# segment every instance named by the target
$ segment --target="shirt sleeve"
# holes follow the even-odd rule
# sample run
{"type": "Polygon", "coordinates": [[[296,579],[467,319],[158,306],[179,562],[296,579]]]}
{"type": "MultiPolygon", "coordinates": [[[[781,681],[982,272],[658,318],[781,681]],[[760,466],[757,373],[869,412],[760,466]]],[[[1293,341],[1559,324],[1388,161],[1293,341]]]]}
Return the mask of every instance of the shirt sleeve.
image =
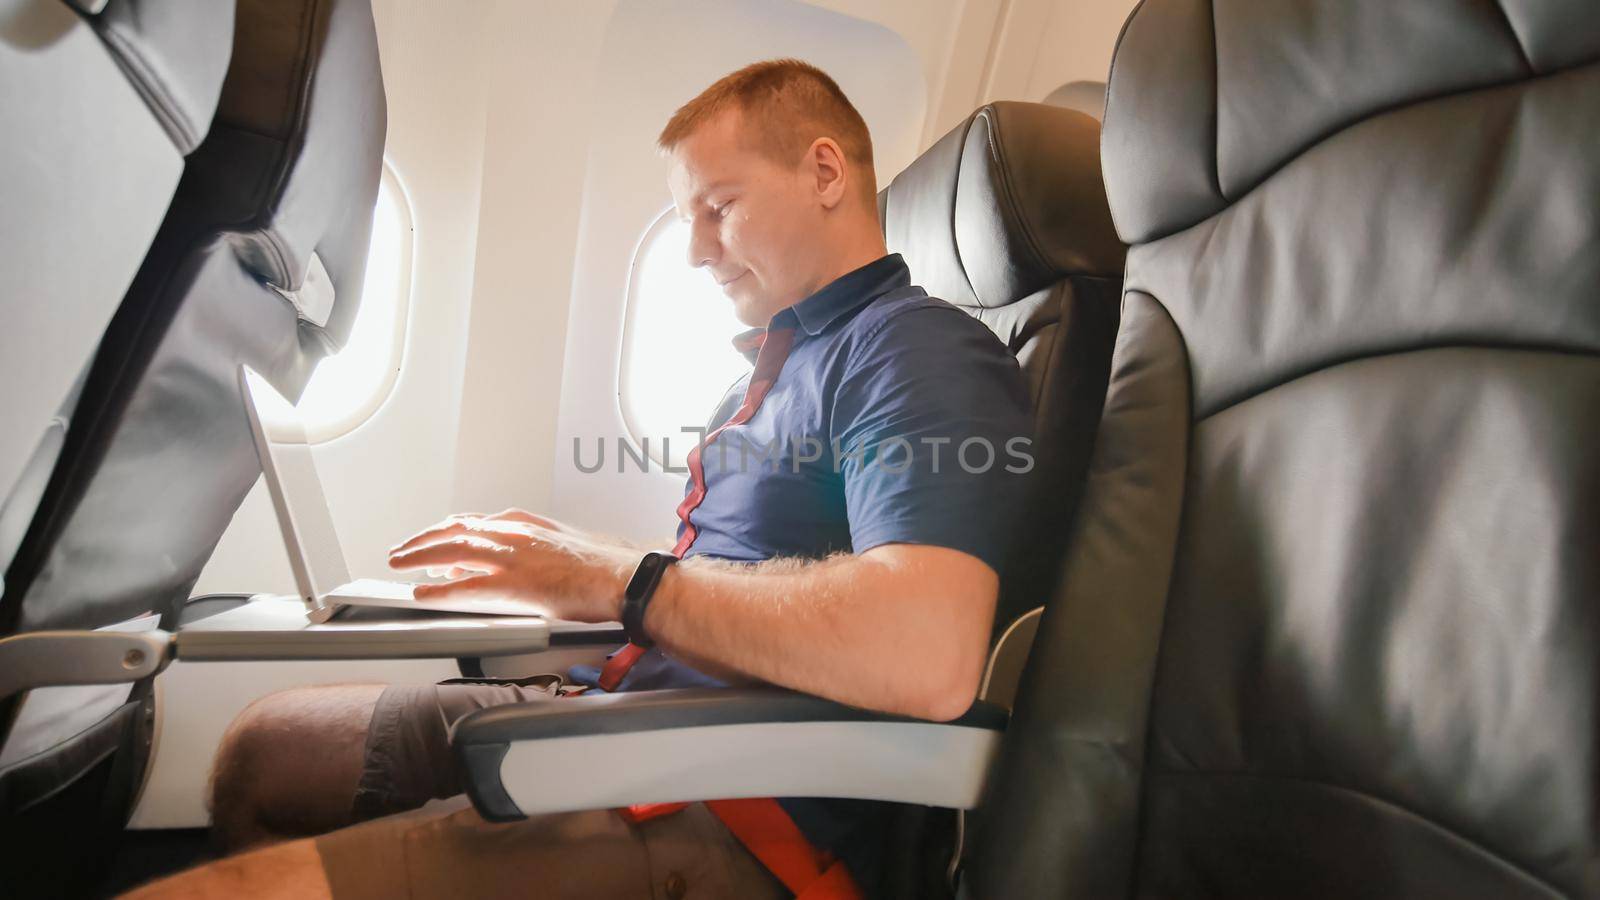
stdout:
{"type": "Polygon", "coordinates": [[[876,325],[852,351],[835,394],[831,425],[833,459],[843,481],[853,551],[858,553],[889,542],[941,546],[969,553],[999,572],[1016,511],[1024,497],[1025,474],[1032,469],[1032,423],[1026,386],[1015,359],[984,325],[958,309],[941,303],[901,310],[876,325]]]}

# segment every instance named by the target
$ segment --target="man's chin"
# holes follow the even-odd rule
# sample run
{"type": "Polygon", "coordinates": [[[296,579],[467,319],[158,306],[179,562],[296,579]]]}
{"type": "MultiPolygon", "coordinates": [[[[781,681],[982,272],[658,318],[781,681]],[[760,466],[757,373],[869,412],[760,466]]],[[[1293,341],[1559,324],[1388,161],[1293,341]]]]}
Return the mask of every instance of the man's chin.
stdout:
{"type": "Polygon", "coordinates": [[[756,292],[736,283],[732,283],[726,293],[732,304],[735,318],[747,327],[756,328],[766,328],[774,315],[798,301],[791,299],[777,298],[756,292]]]}
{"type": "Polygon", "coordinates": [[[749,295],[740,290],[738,285],[726,291],[732,304],[735,318],[746,327],[754,328],[767,326],[770,320],[771,313],[765,312],[767,305],[758,298],[749,295]]]}
{"type": "Polygon", "coordinates": [[[763,318],[753,310],[747,308],[735,302],[734,311],[736,320],[748,328],[765,328],[769,323],[771,317],[763,318]]]}

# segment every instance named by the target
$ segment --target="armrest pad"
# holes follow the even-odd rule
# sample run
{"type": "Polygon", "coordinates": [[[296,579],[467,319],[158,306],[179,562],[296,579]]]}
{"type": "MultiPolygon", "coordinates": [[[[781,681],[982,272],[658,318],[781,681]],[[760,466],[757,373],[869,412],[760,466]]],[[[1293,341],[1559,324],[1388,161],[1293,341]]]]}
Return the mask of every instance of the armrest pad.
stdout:
{"type": "Polygon", "coordinates": [[[584,696],[488,708],[461,719],[452,730],[452,742],[465,771],[469,795],[486,819],[505,820],[536,814],[647,803],[774,796],[859,798],[962,808],[975,806],[1008,716],[1001,708],[980,702],[953,723],[935,723],[859,709],[776,688],[676,690],[584,696]]]}

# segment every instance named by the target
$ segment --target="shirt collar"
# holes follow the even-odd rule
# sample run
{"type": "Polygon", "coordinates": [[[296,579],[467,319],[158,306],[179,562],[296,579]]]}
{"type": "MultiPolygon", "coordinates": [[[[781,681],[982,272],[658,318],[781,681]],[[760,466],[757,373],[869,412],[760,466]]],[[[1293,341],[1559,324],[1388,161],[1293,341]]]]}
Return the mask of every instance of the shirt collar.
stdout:
{"type": "MultiPolygon", "coordinates": [[[[890,291],[910,284],[909,270],[899,253],[884,256],[836,279],[801,301],[776,313],[767,328],[794,327],[796,323],[807,334],[815,337],[840,317],[855,310],[890,291]]],[[[741,333],[733,339],[734,346],[753,363],[768,329],[756,328],[741,333]]]]}

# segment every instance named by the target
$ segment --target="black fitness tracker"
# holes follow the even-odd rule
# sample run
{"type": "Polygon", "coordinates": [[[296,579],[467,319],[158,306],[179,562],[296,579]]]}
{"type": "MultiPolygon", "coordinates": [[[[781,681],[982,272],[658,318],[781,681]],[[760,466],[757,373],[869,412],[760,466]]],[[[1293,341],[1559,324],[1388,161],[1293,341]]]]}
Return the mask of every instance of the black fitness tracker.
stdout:
{"type": "Polygon", "coordinates": [[[668,553],[650,552],[643,557],[625,588],[621,619],[625,633],[630,643],[645,649],[652,647],[654,643],[645,632],[643,621],[647,607],[664,573],[678,558],[668,553]]]}

